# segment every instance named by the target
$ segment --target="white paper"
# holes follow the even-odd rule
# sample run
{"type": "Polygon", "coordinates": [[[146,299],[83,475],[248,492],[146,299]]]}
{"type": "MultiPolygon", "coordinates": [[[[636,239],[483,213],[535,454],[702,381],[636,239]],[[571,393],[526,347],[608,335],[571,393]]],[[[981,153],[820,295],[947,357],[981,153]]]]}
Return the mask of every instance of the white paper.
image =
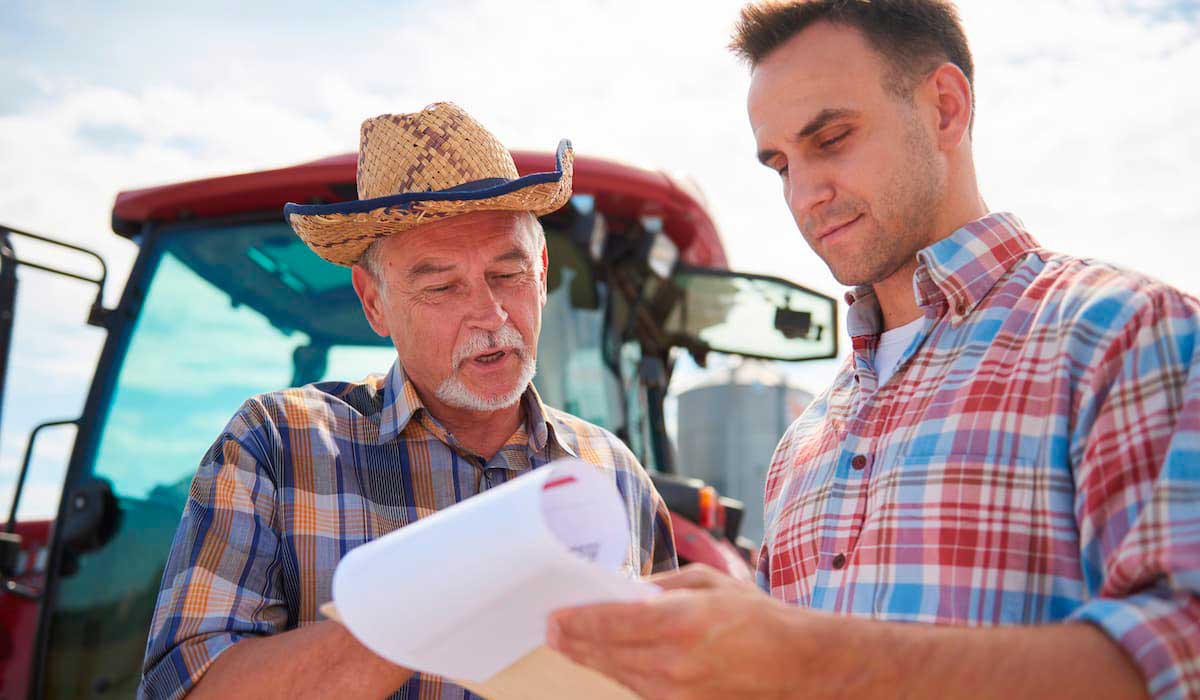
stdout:
{"type": "Polygon", "coordinates": [[[550,611],[594,602],[640,600],[658,594],[658,587],[619,574],[630,544],[626,512],[611,477],[595,466],[575,459],[559,460],[350,551],[337,566],[332,583],[333,600],[343,624],[370,650],[401,666],[450,678],[482,683],[544,643],[544,628],[550,611]]]}

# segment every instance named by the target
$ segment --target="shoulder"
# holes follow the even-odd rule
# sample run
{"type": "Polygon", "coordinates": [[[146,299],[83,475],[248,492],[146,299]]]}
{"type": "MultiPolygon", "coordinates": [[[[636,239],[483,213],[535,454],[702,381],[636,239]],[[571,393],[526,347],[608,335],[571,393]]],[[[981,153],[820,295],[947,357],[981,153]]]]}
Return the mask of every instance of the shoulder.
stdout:
{"type": "Polygon", "coordinates": [[[1049,253],[1044,256],[1046,264],[1040,275],[1048,303],[1057,307],[1064,321],[1107,328],[1119,326],[1155,309],[1194,314],[1200,308],[1196,298],[1148,275],[1098,260],[1049,253]]]}
{"type": "Polygon", "coordinates": [[[382,378],[377,375],[372,375],[359,382],[335,381],[321,382],[259,394],[251,397],[244,402],[237,415],[253,423],[269,423],[286,426],[296,423],[307,423],[316,417],[335,412],[365,416],[377,413],[380,409],[382,386],[382,378]]]}
{"type": "Polygon", "coordinates": [[[372,375],[359,382],[329,381],[257,394],[246,399],[228,422],[222,435],[222,439],[233,439],[247,446],[257,446],[264,453],[279,444],[281,433],[291,430],[331,428],[338,419],[365,417],[378,413],[381,404],[382,378],[372,375]]]}
{"type": "Polygon", "coordinates": [[[609,430],[557,409],[546,406],[546,417],[559,441],[580,459],[606,472],[611,473],[618,488],[626,498],[639,502],[646,506],[651,505],[652,496],[656,493],[650,476],[627,445],[609,430]]]}
{"type": "Polygon", "coordinates": [[[812,398],[801,413],[786,428],[775,449],[773,463],[787,461],[795,455],[810,452],[815,449],[814,442],[823,449],[826,438],[837,433],[837,423],[844,418],[840,413],[832,408],[835,404],[840,406],[849,405],[852,401],[851,394],[857,390],[854,381],[854,358],[852,354],[845,358],[833,379],[825,388],[812,398]]]}
{"type": "Polygon", "coordinates": [[[1061,325],[1072,350],[1096,361],[1104,358],[1096,353],[1111,355],[1140,342],[1136,339],[1147,330],[1154,334],[1186,342],[1189,347],[1200,323],[1200,300],[1150,276],[1101,261],[1049,253],[1041,277],[1045,293],[1042,299],[1044,313],[1051,314],[1061,325]]]}
{"type": "Polygon", "coordinates": [[[602,427],[550,406],[544,406],[545,415],[557,438],[567,447],[585,461],[601,466],[610,466],[620,469],[640,472],[645,471],[626,444],[610,431],[602,427]]]}

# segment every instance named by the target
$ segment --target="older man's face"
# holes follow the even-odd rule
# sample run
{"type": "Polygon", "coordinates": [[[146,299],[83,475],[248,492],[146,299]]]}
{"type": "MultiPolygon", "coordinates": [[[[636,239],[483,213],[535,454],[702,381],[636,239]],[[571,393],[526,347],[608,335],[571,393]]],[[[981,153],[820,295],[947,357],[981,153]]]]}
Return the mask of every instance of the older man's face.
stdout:
{"type": "Polygon", "coordinates": [[[392,338],[401,362],[427,407],[437,415],[441,408],[496,411],[516,403],[532,376],[542,311],[546,298],[547,253],[530,214],[507,212],[476,212],[426,224],[390,238],[381,247],[379,281],[357,266],[354,271],[356,288],[373,329],[392,338]]]}

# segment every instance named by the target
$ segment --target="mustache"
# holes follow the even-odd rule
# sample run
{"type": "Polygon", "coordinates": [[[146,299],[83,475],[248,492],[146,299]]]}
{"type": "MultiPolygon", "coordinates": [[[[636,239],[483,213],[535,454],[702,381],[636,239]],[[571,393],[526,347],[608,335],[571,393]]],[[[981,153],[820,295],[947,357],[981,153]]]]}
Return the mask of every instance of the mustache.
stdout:
{"type": "Polygon", "coordinates": [[[509,350],[523,358],[526,353],[526,346],[524,340],[515,327],[510,324],[506,324],[495,332],[475,331],[458,346],[454,350],[452,357],[453,366],[457,367],[461,365],[472,357],[490,351],[509,350]]]}

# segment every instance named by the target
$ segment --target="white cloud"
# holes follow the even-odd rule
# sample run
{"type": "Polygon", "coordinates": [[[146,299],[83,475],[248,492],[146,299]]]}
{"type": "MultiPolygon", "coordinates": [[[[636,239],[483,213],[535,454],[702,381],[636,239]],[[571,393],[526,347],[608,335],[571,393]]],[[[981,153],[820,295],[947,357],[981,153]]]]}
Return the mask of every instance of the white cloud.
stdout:
{"type": "Polygon", "coordinates": [[[1200,210],[1197,163],[1200,158],[1200,90],[1190,77],[1200,72],[1200,50],[1195,27],[1179,20],[1155,21],[1152,16],[1114,7],[1039,3],[1009,11],[993,5],[972,5],[964,20],[992,30],[975,36],[979,109],[976,138],[977,162],[986,197],[992,206],[1017,210],[1046,246],[1135,268],[1197,294],[1200,288],[1189,261],[1198,251],[1193,223],[1200,210]]]}

